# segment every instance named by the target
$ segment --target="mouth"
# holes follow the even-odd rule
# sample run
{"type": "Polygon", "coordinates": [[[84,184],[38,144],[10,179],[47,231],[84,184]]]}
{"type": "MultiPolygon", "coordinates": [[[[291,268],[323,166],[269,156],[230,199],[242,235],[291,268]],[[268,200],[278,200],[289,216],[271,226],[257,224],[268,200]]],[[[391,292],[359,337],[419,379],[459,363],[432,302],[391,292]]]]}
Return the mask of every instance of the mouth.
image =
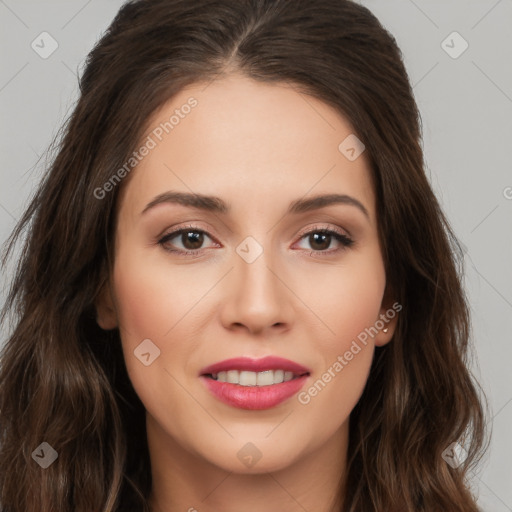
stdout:
{"type": "Polygon", "coordinates": [[[270,409],[285,403],[305,386],[310,379],[311,369],[288,359],[271,355],[261,358],[241,357],[224,360],[204,368],[199,372],[199,376],[206,389],[218,400],[234,408],[250,410],[259,410],[270,409]]]}
{"type": "Polygon", "coordinates": [[[243,370],[232,369],[225,371],[221,371],[217,373],[211,373],[203,374],[203,376],[216,381],[224,383],[235,384],[241,386],[252,387],[256,386],[259,387],[275,385],[309,375],[309,372],[294,372],[281,369],[271,369],[258,372],[243,370]]]}

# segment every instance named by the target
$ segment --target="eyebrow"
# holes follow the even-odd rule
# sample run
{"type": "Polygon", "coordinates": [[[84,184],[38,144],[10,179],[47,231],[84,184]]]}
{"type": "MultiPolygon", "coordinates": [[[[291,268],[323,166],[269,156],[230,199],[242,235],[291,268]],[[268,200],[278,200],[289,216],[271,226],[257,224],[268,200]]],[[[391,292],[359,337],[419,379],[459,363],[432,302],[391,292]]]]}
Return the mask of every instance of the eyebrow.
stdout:
{"type": "MultiPolygon", "coordinates": [[[[199,194],[188,193],[173,191],[168,191],[155,197],[151,202],[147,204],[141,214],[160,204],[165,203],[178,204],[189,207],[217,213],[226,214],[230,212],[230,205],[219,197],[199,194]]],[[[343,194],[325,194],[303,199],[299,199],[291,202],[287,210],[287,214],[298,214],[322,208],[335,204],[343,204],[353,206],[357,208],[369,219],[369,213],[365,206],[358,200],[351,196],[343,194]]]]}

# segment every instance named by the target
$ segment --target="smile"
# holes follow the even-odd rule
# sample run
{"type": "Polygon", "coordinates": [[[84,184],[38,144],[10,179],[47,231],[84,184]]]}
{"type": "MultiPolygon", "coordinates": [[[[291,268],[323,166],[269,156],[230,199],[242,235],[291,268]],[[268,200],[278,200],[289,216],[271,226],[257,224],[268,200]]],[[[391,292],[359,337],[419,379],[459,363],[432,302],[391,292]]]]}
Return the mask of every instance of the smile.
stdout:
{"type": "Polygon", "coordinates": [[[224,360],[203,368],[199,373],[200,379],[210,393],[218,400],[232,407],[250,410],[260,410],[272,408],[284,402],[300,391],[310,377],[310,369],[296,362],[280,357],[270,355],[259,359],[247,357],[241,357],[224,360]]]}

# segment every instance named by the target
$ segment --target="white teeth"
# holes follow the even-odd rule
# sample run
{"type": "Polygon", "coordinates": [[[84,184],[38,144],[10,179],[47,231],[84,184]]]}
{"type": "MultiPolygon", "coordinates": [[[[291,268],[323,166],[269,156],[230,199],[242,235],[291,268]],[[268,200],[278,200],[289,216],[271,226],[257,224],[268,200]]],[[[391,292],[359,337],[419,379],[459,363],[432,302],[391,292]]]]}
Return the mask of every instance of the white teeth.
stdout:
{"type": "Polygon", "coordinates": [[[269,370],[261,372],[242,371],[234,370],[230,370],[228,371],[222,371],[217,374],[213,374],[211,377],[220,382],[224,382],[246,386],[266,386],[286,382],[294,378],[293,372],[281,370],[269,370]]]}
{"type": "MultiPolygon", "coordinates": [[[[269,371],[260,372],[256,374],[257,378],[255,383],[259,386],[273,385],[274,383],[274,371],[269,370],[269,371]]],[[[244,373],[252,373],[250,372],[241,372],[244,373]]]]}
{"type": "Polygon", "coordinates": [[[284,371],[282,370],[276,370],[272,373],[274,373],[274,383],[280,383],[284,381],[284,371]]]}
{"type": "Polygon", "coordinates": [[[227,377],[225,381],[228,382],[238,383],[239,381],[239,372],[236,370],[230,370],[226,372],[220,372],[222,373],[226,373],[227,375],[227,377]]]}
{"type": "Polygon", "coordinates": [[[288,371],[284,373],[284,380],[285,382],[291,380],[293,377],[293,372],[288,371]]]}
{"type": "Polygon", "coordinates": [[[257,379],[258,375],[256,373],[247,371],[241,371],[239,377],[239,381],[238,383],[243,386],[255,386],[257,383],[257,379]]]}

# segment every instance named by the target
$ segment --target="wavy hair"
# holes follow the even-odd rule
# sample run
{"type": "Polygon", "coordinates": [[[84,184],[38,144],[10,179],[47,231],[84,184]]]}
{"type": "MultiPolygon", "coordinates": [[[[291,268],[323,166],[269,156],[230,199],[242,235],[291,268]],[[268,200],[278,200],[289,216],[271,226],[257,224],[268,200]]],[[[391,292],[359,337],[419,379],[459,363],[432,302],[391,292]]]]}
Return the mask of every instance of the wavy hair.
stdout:
{"type": "Polygon", "coordinates": [[[376,195],[378,227],[388,285],[403,308],[392,342],[376,349],[367,385],[351,416],[347,468],[341,512],[476,512],[478,508],[466,478],[485,450],[484,394],[469,370],[471,328],[468,303],[462,286],[463,256],[459,244],[429,184],[423,160],[421,120],[397,42],[368,9],[350,0],[134,0],[126,2],[89,55],[79,81],[80,96],[51,149],[55,152],[45,176],[6,245],[2,262],[5,269],[18,243],[23,243],[1,319],[11,325],[2,353],[0,373],[0,512],[88,512],[147,511],[151,477],[145,427],[145,409],[127,377],[118,330],[104,331],[97,325],[94,305],[111,272],[118,196],[127,179],[100,200],[95,193],[132,154],[152,113],[187,85],[214,80],[235,71],[260,82],[290,84],[299,92],[317,97],[347,118],[366,147],[376,195]],[[58,452],[58,461],[44,470],[34,462],[32,452],[45,441],[58,452]],[[458,440],[469,454],[463,465],[453,469],[442,457],[443,451],[458,440]]]}

